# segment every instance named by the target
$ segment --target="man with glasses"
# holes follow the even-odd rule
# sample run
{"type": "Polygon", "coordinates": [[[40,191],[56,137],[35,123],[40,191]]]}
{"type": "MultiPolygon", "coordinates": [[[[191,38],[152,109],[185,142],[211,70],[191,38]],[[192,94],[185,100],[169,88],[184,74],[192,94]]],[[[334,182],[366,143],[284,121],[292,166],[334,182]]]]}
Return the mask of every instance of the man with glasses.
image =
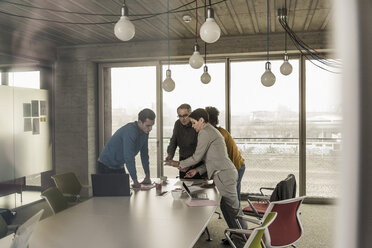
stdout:
{"type": "MultiPolygon", "coordinates": [[[[175,154],[176,148],[179,147],[179,160],[183,160],[188,158],[188,157],[192,156],[195,151],[197,143],[197,133],[192,127],[189,117],[189,115],[192,111],[190,105],[185,103],[180,105],[177,109],[178,119],[174,125],[173,134],[170,140],[167,150],[168,155],[165,160],[167,161],[172,160],[175,154]]],[[[197,164],[188,168],[188,170],[195,168],[203,164],[203,160],[197,164]]],[[[184,178],[187,171],[180,171],[179,174],[180,178],[184,178]]],[[[198,173],[193,179],[202,178],[198,173]]]]}

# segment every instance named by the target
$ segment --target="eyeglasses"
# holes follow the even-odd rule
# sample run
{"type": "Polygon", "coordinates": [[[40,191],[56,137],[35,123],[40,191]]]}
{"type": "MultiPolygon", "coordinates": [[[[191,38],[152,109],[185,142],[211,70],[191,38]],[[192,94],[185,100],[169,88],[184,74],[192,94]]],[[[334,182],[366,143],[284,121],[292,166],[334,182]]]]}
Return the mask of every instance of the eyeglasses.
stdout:
{"type": "Polygon", "coordinates": [[[190,115],[187,114],[183,114],[185,115],[178,115],[178,118],[186,118],[190,115]]]}

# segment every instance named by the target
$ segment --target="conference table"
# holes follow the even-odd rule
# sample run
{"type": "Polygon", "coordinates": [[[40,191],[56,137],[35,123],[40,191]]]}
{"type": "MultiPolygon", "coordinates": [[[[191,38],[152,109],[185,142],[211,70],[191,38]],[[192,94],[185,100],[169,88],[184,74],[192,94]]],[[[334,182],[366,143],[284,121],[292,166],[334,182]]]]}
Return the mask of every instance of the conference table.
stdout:
{"type": "MultiPolygon", "coordinates": [[[[189,207],[186,203],[191,200],[184,192],[180,200],[173,200],[170,190],[181,187],[181,181],[174,179],[169,179],[168,185],[163,185],[163,191],[169,192],[158,197],[155,189],[134,191],[130,197],[93,197],[76,205],[43,220],[39,223],[31,237],[29,248],[68,248],[72,247],[107,248],[140,248],[151,247],[174,248],[193,247],[205,229],[215,211],[218,206],[189,207]]],[[[202,191],[207,194],[209,199],[219,202],[220,198],[217,188],[209,188],[202,191]]]]}

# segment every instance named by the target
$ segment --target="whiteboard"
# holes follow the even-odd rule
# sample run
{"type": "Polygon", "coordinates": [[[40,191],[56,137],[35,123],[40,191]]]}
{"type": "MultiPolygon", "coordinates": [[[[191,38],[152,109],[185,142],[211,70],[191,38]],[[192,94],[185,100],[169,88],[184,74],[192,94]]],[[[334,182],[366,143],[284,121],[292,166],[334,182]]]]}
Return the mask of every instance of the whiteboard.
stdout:
{"type": "Polygon", "coordinates": [[[52,169],[52,146],[50,122],[48,91],[44,90],[23,88],[4,86],[0,86],[0,116],[1,131],[0,142],[1,148],[6,147],[4,154],[0,151],[0,160],[1,166],[0,181],[11,180],[11,179],[40,173],[52,169]],[[25,113],[25,106],[33,106],[38,108],[31,108],[31,113],[25,113]],[[48,108],[41,111],[40,106],[48,108]],[[3,128],[3,123],[6,124],[6,128],[3,128]],[[2,96],[6,96],[3,100],[2,96]]]}

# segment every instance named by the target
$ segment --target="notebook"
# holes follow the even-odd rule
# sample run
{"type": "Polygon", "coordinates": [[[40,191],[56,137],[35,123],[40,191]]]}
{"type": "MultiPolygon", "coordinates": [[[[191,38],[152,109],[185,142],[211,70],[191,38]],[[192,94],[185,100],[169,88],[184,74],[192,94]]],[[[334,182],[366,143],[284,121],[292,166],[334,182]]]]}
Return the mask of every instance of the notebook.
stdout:
{"type": "Polygon", "coordinates": [[[37,225],[44,211],[44,209],[42,209],[33,216],[26,221],[25,223],[18,227],[18,228],[15,233],[11,246],[11,248],[28,248],[28,244],[32,233],[37,225]]]}
{"type": "Polygon", "coordinates": [[[189,197],[193,200],[195,199],[200,200],[209,200],[209,198],[208,198],[206,193],[201,193],[195,194],[197,193],[191,193],[190,189],[189,188],[185,183],[184,181],[182,184],[182,185],[189,197]]]}
{"type": "Polygon", "coordinates": [[[129,174],[92,174],[91,176],[92,182],[93,196],[131,196],[130,187],[129,174]]]}

